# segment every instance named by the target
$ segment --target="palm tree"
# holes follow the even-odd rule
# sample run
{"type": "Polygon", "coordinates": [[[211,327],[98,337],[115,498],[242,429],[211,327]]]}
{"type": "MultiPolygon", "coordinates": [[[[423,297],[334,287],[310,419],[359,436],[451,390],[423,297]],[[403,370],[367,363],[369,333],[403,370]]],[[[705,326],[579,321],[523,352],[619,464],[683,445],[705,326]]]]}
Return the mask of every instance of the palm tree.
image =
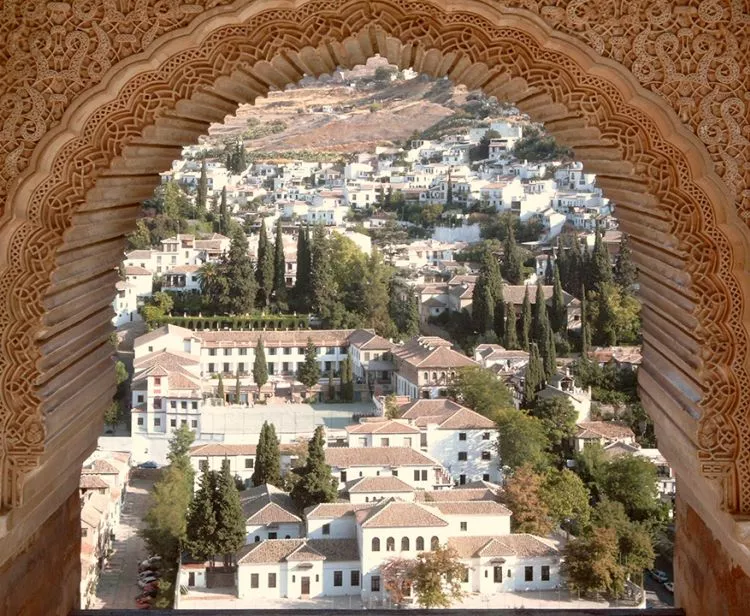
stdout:
{"type": "Polygon", "coordinates": [[[209,296],[215,287],[216,280],[219,275],[218,269],[215,263],[207,262],[200,267],[197,273],[197,278],[199,282],[201,293],[204,295],[209,296]]]}

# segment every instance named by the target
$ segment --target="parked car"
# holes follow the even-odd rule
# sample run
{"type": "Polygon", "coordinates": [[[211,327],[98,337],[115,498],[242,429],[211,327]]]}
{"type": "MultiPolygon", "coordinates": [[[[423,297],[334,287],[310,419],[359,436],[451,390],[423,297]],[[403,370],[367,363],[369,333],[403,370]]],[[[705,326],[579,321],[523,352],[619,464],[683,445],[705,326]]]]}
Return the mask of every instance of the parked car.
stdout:
{"type": "Polygon", "coordinates": [[[153,598],[157,595],[158,591],[157,589],[148,589],[150,590],[145,590],[135,597],[135,601],[144,600],[148,600],[153,598]]]}
{"type": "Polygon", "coordinates": [[[143,578],[153,576],[158,577],[160,574],[158,570],[149,568],[139,572],[138,576],[139,578],[143,578]]]}
{"type": "Polygon", "coordinates": [[[157,462],[153,461],[148,461],[142,463],[137,466],[137,468],[144,469],[155,469],[159,468],[159,464],[157,462]]]}
{"type": "Polygon", "coordinates": [[[667,582],[669,578],[667,574],[663,571],[657,569],[653,569],[649,571],[649,572],[654,579],[659,583],[663,583],[667,582]]]}
{"type": "Polygon", "coordinates": [[[668,592],[673,593],[674,593],[674,583],[672,582],[665,582],[664,585],[665,588],[668,592]]]}
{"type": "Polygon", "coordinates": [[[154,576],[152,576],[145,578],[141,579],[137,581],[138,586],[143,589],[144,588],[149,584],[157,581],[159,579],[154,576]]]}

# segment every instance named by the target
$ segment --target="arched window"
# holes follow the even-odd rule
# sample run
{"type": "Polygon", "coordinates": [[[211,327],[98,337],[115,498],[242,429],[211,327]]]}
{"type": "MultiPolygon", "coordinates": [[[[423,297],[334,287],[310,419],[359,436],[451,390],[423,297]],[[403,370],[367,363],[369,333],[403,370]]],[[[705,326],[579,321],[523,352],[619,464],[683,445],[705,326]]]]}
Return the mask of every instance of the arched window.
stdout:
{"type": "Polygon", "coordinates": [[[376,552],[380,551],[380,541],[378,537],[374,537],[372,540],[372,552],[376,552]]]}
{"type": "Polygon", "coordinates": [[[403,537],[401,541],[401,551],[409,551],[410,549],[410,541],[408,537],[403,537]]]}
{"type": "Polygon", "coordinates": [[[425,381],[429,381],[429,374],[428,372],[424,372],[424,377],[425,381]]]}
{"type": "Polygon", "coordinates": [[[418,551],[424,551],[424,538],[420,536],[416,538],[416,545],[415,549],[418,551]]]}
{"type": "Polygon", "coordinates": [[[437,550],[439,547],[439,539],[436,535],[431,538],[431,550],[437,550]]]}
{"type": "Polygon", "coordinates": [[[432,376],[433,381],[437,381],[438,378],[437,373],[438,372],[434,372],[433,371],[432,376]]]}
{"type": "Polygon", "coordinates": [[[395,551],[395,539],[392,537],[388,537],[386,541],[386,551],[389,552],[395,551]]]}

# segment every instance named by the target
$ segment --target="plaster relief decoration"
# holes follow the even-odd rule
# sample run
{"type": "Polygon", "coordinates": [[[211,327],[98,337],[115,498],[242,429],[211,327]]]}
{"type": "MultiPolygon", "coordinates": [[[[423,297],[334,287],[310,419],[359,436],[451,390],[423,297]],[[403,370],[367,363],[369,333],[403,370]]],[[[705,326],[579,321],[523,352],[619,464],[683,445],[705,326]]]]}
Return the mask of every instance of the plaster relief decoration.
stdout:
{"type": "MultiPolygon", "coordinates": [[[[690,409],[699,420],[697,447],[705,474],[722,479],[725,510],[750,514],[750,383],[746,366],[747,333],[743,321],[745,280],[738,278],[748,243],[748,229],[727,233],[735,208],[750,225],[750,125],[747,120],[750,84],[749,16],[742,0],[666,1],[640,0],[510,0],[489,5],[473,0],[446,9],[442,0],[311,0],[295,8],[291,2],[228,2],[224,0],[74,0],[67,2],[4,0],[0,28],[5,45],[0,92],[3,113],[0,128],[0,247],[0,500],[3,509],[21,504],[23,477],[38,465],[47,439],[44,411],[54,413],[44,393],[56,370],[39,341],[52,335],[64,341],[75,322],[50,333],[45,326],[45,301],[63,284],[51,277],[89,189],[132,142],[146,143],[143,130],[177,114],[177,104],[216,88],[218,78],[248,74],[259,87],[288,84],[306,72],[318,74],[338,65],[351,67],[378,52],[397,63],[496,93],[514,79],[519,106],[540,93],[569,112],[566,121],[550,122],[550,131],[574,146],[595,145],[615,152],[624,165],[602,184],[621,191],[617,202],[661,219],[689,275],[689,284],[677,283],[657,268],[648,275],[676,286],[696,305],[693,324],[683,325],[701,349],[698,398],[690,409]],[[630,83],[655,95],[645,99],[630,83]],[[587,130],[567,131],[565,127],[574,124],[587,130]]],[[[188,131],[195,141],[212,118],[207,116],[188,131]]],[[[94,260],[102,271],[115,266],[115,258],[94,260]]],[[[635,230],[634,237],[646,244],[656,240],[635,230]]],[[[95,311],[81,305],[79,320],[95,311]]],[[[139,172],[145,177],[154,172],[145,165],[139,172]]]]}

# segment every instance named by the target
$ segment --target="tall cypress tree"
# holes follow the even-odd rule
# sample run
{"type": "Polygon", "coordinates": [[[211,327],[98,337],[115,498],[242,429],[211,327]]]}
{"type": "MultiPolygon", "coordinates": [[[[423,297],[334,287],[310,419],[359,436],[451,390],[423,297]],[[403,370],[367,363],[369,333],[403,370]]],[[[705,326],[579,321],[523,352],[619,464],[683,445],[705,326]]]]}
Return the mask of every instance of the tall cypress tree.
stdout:
{"type": "Polygon", "coordinates": [[[298,310],[302,312],[309,312],[311,307],[311,290],[310,286],[311,278],[311,254],[308,228],[300,228],[297,243],[297,270],[294,291],[294,299],[298,310]]]}
{"type": "Polygon", "coordinates": [[[602,284],[613,282],[613,276],[611,262],[609,253],[602,239],[602,235],[599,220],[596,224],[594,246],[591,255],[590,266],[586,271],[590,272],[590,283],[588,288],[596,291],[600,289],[602,284]]]}
{"type": "Polygon", "coordinates": [[[331,467],[325,462],[325,443],[323,426],[317,426],[314,435],[308,444],[308,456],[305,464],[302,468],[295,471],[301,476],[292,489],[291,496],[300,511],[307,507],[326,502],[334,502],[337,498],[337,479],[331,476],[331,467]]]}
{"type": "Polygon", "coordinates": [[[230,216],[227,203],[227,196],[226,187],[223,187],[221,193],[219,211],[219,234],[228,235],[230,231],[230,216]]]}
{"type": "Polygon", "coordinates": [[[213,561],[213,556],[219,552],[216,542],[216,535],[217,525],[213,505],[216,477],[214,472],[206,470],[202,473],[197,491],[190,505],[187,516],[186,533],[186,548],[194,558],[213,561]]]}
{"type": "Polygon", "coordinates": [[[279,487],[283,487],[283,480],[281,474],[279,441],[276,434],[274,425],[265,421],[262,427],[256,452],[256,457],[252,480],[254,486],[265,484],[269,484],[279,487]]]}
{"type": "Polygon", "coordinates": [[[222,467],[217,483],[216,496],[214,503],[214,513],[216,520],[216,534],[217,552],[224,554],[224,566],[233,566],[234,553],[245,544],[246,534],[245,518],[243,512],[238,491],[227,462],[222,467]]]}
{"type": "Polygon", "coordinates": [[[533,342],[530,346],[530,359],[526,369],[523,390],[525,406],[530,407],[535,399],[538,391],[543,387],[544,373],[544,368],[540,357],[538,347],[533,342]]]}
{"type": "Polygon", "coordinates": [[[304,363],[299,366],[297,378],[301,382],[309,389],[319,383],[320,376],[320,365],[317,359],[317,353],[316,348],[310,337],[308,337],[305,353],[305,358],[304,363]]]}
{"type": "Polygon", "coordinates": [[[259,391],[268,380],[268,374],[263,342],[261,338],[259,338],[255,350],[255,354],[253,366],[253,377],[255,382],[258,387],[259,391]]]}
{"type": "Polygon", "coordinates": [[[241,384],[240,380],[239,369],[237,372],[235,386],[235,390],[234,394],[235,398],[235,404],[239,405],[241,402],[241,384]]]}
{"type": "Polygon", "coordinates": [[[545,324],[542,335],[543,339],[540,343],[540,353],[543,363],[545,381],[550,378],[557,372],[556,363],[556,352],[554,340],[554,335],[551,328],[547,314],[545,324]]]}
{"type": "Polygon", "coordinates": [[[614,281],[620,288],[622,292],[628,294],[632,293],[633,287],[637,281],[637,268],[632,260],[631,252],[627,235],[622,232],[618,255],[615,262],[614,273],[614,281]]]}
{"type": "Polygon", "coordinates": [[[233,233],[228,254],[223,257],[219,269],[220,275],[224,279],[219,300],[222,311],[228,314],[237,315],[247,314],[253,311],[256,293],[256,286],[253,271],[252,262],[248,253],[248,245],[247,238],[241,228],[236,228],[233,233]]]}
{"type": "Polygon", "coordinates": [[[545,329],[548,325],[547,309],[545,296],[543,286],[540,281],[537,285],[536,290],[535,302],[533,312],[532,336],[533,340],[539,344],[543,344],[547,334],[545,329]]]}
{"type": "Polygon", "coordinates": [[[514,350],[519,348],[517,332],[517,317],[516,312],[512,304],[508,302],[506,309],[507,318],[505,328],[505,335],[503,341],[503,346],[509,350],[514,350]]]}
{"type": "Polygon", "coordinates": [[[496,300],[494,311],[494,330],[499,342],[502,341],[505,335],[506,311],[505,303],[502,296],[496,300]]]}
{"type": "Polygon", "coordinates": [[[553,289],[552,301],[550,311],[550,322],[552,329],[555,333],[560,333],[564,334],[567,328],[567,311],[564,303],[564,299],[559,270],[556,264],[553,268],[553,279],[552,283],[553,289]]]}
{"type": "Polygon", "coordinates": [[[582,356],[588,361],[588,355],[591,345],[591,337],[590,326],[588,318],[587,301],[585,289],[581,288],[581,346],[582,356]]]}
{"type": "Polygon", "coordinates": [[[286,264],[283,241],[283,237],[281,221],[279,220],[277,224],[274,248],[274,273],[273,292],[276,304],[285,310],[287,301],[287,293],[285,275],[286,264]]]}
{"type": "Polygon", "coordinates": [[[494,321],[494,301],[485,274],[481,271],[474,286],[472,301],[472,313],[475,329],[481,334],[483,334],[493,327],[494,321]]]}
{"type": "Polygon", "coordinates": [[[208,184],[207,179],[207,165],[205,157],[202,159],[201,170],[197,189],[196,204],[196,218],[199,220],[205,220],[207,212],[208,184]]]}
{"type": "Polygon", "coordinates": [[[312,289],[312,309],[327,325],[334,315],[339,295],[331,259],[330,243],[321,224],[316,225],[313,232],[312,247],[312,269],[310,278],[312,289]]]}
{"type": "Polygon", "coordinates": [[[274,278],[274,260],[273,247],[268,240],[265,222],[261,222],[259,237],[256,268],[255,273],[256,281],[258,285],[258,298],[260,304],[267,307],[270,302],[270,297],[273,290],[274,278]]]}
{"type": "Polygon", "coordinates": [[[525,288],[525,292],[521,312],[521,346],[523,350],[529,351],[530,338],[532,323],[532,317],[531,306],[528,289],[528,284],[525,288]]]}
{"type": "Polygon", "coordinates": [[[511,286],[521,284],[523,277],[523,269],[521,259],[515,239],[512,223],[508,220],[507,229],[507,234],[505,238],[502,265],[502,273],[511,286]]]}
{"type": "Polygon", "coordinates": [[[225,401],[225,393],[222,375],[223,374],[219,373],[217,389],[217,396],[221,401],[221,405],[223,405],[225,401]]]}
{"type": "Polygon", "coordinates": [[[548,286],[553,284],[553,271],[552,262],[553,260],[551,255],[548,255],[546,262],[545,270],[544,275],[544,284],[548,286]]]}
{"type": "Polygon", "coordinates": [[[585,284],[584,269],[584,260],[581,248],[581,244],[578,240],[577,235],[573,234],[571,240],[572,242],[570,252],[567,259],[568,263],[567,272],[568,270],[568,287],[563,288],[574,296],[582,286],[585,284]]]}

